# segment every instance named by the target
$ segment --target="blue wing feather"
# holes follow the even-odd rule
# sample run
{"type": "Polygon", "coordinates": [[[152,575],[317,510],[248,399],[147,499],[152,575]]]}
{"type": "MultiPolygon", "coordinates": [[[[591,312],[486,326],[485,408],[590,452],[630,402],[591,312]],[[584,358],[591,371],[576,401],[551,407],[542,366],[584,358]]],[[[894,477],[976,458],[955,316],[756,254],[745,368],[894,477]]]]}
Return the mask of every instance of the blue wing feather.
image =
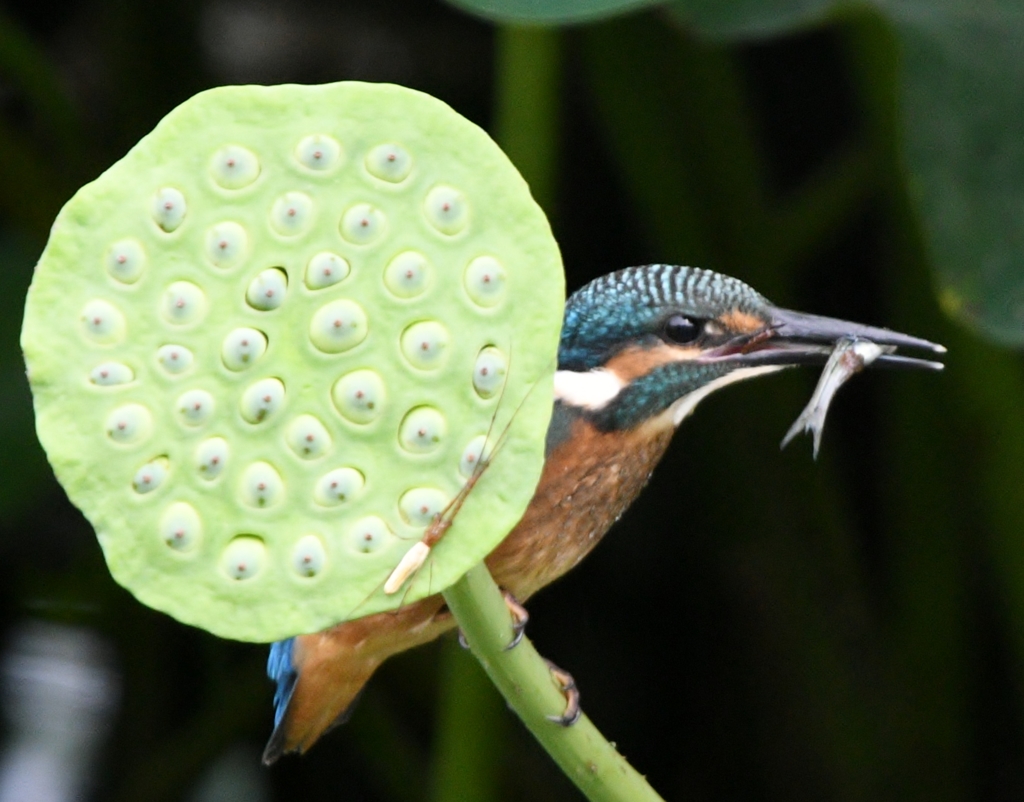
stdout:
{"type": "Polygon", "coordinates": [[[295,688],[298,677],[298,672],[293,662],[294,638],[272,643],[267,664],[267,673],[269,678],[277,684],[274,696],[275,716],[275,728],[279,725],[287,709],[295,688]]]}

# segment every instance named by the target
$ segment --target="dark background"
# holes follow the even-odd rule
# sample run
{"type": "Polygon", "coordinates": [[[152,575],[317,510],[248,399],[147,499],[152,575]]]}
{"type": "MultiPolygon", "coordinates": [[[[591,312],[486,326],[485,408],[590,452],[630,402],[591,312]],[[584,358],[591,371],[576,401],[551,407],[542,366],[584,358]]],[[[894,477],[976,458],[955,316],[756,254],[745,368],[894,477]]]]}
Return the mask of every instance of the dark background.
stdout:
{"type": "Polygon", "coordinates": [[[109,578],[92,531],[55,484],[31,430],[31,407],[17,343],[22,300],[51,220],[77,187],[97,176],[176,105],[202,89],[228,83],[391,81],[430,92],[497,135],[537,189],[562,249],[570,289],[623,266],[656,262],[699,264],[746,280],[781,305],[905,330],[950,345],[949,369],[942,375],[871,374],[851,383],[834,405],[817,464],[805,438],[779,453],[778,442],[807,399],[817,375],[799,371],[734,388],[707,402],[684,427],[643,497],[580,568],[532,601],[529,633],[541,652],[574,673],[588,715],[667,799],[1010,800],[1024,795],[1019,581],[1012,567],[1024,542],[1019,475],[1024,383],[1018,356],[986,344],[941,316],[902,164],[896,84],[900,51],[885,21],[864,10],[769,41],[723,44],[705,42],[658,9],[558,31],[501,29],[440,3],[406,0],[371,3],[184,0],[171,6],[125,0],[0,4],[0,444],[0,624],[4,637],[8,755],[27,738],[20,709],[45,680],[24,670],[26,655],[78,664],[108,690],[82,716],[83,798],[101,800],[271,800],[570,799],[578,795],[450,641],[393,659],[374,678],[351,723],[328,736],[308,754],[263,770],[257,758],[272,725],[271,686],[262,676],[266,647],[221,641],[144,608],[109,578]],[[532,135],[514,109],[531,103],[530,86],[517,84],[515,53],[543,65],[556,101],[542,114],[551,160],[519,150],[532,135]],[[467,791],[450,779],[450,734],[474,746],[459,753],[467,791]]]}

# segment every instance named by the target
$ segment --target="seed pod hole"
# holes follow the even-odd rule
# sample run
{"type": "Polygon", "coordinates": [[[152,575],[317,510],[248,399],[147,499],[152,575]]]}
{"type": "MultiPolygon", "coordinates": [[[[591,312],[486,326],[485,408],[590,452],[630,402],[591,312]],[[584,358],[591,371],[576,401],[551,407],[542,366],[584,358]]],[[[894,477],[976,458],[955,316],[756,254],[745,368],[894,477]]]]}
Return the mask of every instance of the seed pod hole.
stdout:
{"type": "Polygon", "coordinates": [[[226,440],[221,437],[211,437],[201,442],[196,448],[194,455],[194,465],[197,473],[203,480],[212,481],[218,478],[226,468],[230,453],[230,449],[226,440]]]}
{"type": "Polygon", "coordinates": [[[116,280],[125,284],[135,283],[141,276],[146,264],[146,258],[142,246],[136,239],[123,239],[113,244],[108,251],[106,258],[106,266],[109,274],[116,280]]]}
{"type": "Polygon", "coordinates": [[[312,199],[305,193],[294,191],[286,193],[278,198],[271,207],[269,220],[271,228],[281,236],[290,237],[298,236],[307,232],[313,223],[314,207],[312,199]]]}
{"type": "Polygon", "coordinates": [[[322,422],[313,415],[305,414],[298,417],[289,424],[286,434],[286,442],[296,456],[306,460],[316,459],[323,456],[330,450],[332,442],[331,436],[322,422]]]}
{"type": "Polygon", "coordinates": [[[365,165],[369,173],[377,178],[390,183],[398,183],[404,180],[412,170],[412,159],[408,152],[400,146],[395,144],[381,144],[371,149],[367,154],[365,160],[365,165]]]}
{"type": "Polygon", "coordinates": [[[406,523],[418,527],[427,527],[432,524],[436,516],[443,512],[449,501],[448,496],[442,491],[435,488],[421,487],[411,489],[403,493],[399,501],[399,511],[401,516],[406,523]]]}
{"type": "Polygon", "coordinates": [[[214,181],[220,186],[226,189],[240,189],[253,183],[260,174],[260,164],[256,155],[248,149],[238,145],[227,145],[214,153],[209,166],[210,173],[214,181]]]}
{"type": "Polygon", "coordinates": [[[262,571],[267,561],[267,549],[262,539],[252,535],[241,535],[232,539],[222,553],[220,564],[225,575],[232,580],[241,581],[252,579],[262,571]]]}
{"type": "Polygon", "coordinates": [[[108,416],[104,425],[105,432],[110,440],[116,443],[124,445],[132,445],[143,441],[149,437],[152,425],[152,417],[149,410],[143,405],[136,403],[130,403],[116,408],[108,416]]]}
{"type": "Polygon", "coordinates": [[[428,222],[441,233],[452,236],[462,231],[467,225],[469,216],[467,202],[462,192],[452,187],[445,185],[439,185],[429,191],[424,202],[424,213],[428,222]]]}
{"type": "Polygon", "coordinates": [[[426,256],[417,251],[405,251],[395,256],[386,267],[384,274],[384,283],[388,290],[398,298],[411,298],[421,295],[429,288],[433,278],[433,272],[426,256]]]}
{"type": "Polygon", "coordinates": [[[399,441],[402,448],[411,453],[426,453],[436,450],[440,445],[447,432],[447,425],[444,415],[435,408],[427,406],[420,406],[410,411],[401,422],[399,429],[399,441]]]}
{"type": "Polygon", "coordinates": [[[464,275],[464,285],[467,293],[474,303],[482,307],[494,307],[503,299],[506,288],[506,273],[500,262],[492,256],[481,256],[472,260],[468,265],[464,275]]]}
{"type": "Polygon", "coordinates": [[[126,331],[126,325],[124,315],[111,303],[101,299],[95,299],[87,302],[83,307],[80,314],[81,325],[86,336],[95,343],[105,345],[115,344],[124,338],[126,331]]]}
{"type": "Polygon", "coordinates": [[[367,203],[360,203],[350,208],[343,214],[340,224],[340,232],[343,238],[354,245],[367,245],[379,239],[386,230],[386,217],[381,210],[367,203]]]}
{"type": "Polygon", "coordinates": [[[187,281],[177,281],[169,285],[164,292],[161,301],[161,313],[164,320],[174,325],[185,325],[197,322],[202,318],[206,310],[206,296],[202,289],[194,283],[187,281]]]}
{"type": "Polygon", "coordinates": [[[450,336],[444,325],[436,321],[421,321],[406,328],[399,339],[402,352],[411,365],[422,370],[436,370],[446,363],[450,346],[450,336]]]}
{"type": "Polygon", "coordinates": [[[257,381],[248,387],[243,393],[240,404],[240,409],[243,419],[250,423],[255,424],[263,423],[275,414],[284,404],[286,392],[284,383],[278,378],[271,377],[257,381]]]}
{"type": "Polygon", "coordinates": [[[344,352],[356,346],[366,338],[368,330],[367,317],[361,306],[355,302],[347,299],[337,299],[325,305],[315,312],[311,320],[309,334],[312,343],[320,351],[331,354],[344,352]]]}
{"type": "Polygon", "coordinates": [[[227,269],[233,267],[242,261],[246,255],[248,238],[245,229],[237,222],[225,221],[210,228],[207,232],[204,245],[205,255],[212,265],[221,269],[227,269]]]}
{"type": "Polygon", "coordinates": [[[372,553],[380,549],[390,540],[391,532],[386,522],[379,517],[370,515],[358,520],[349,528],[348,540],[352,550],[361,553],[372,553]]]}
{"type": "Polygon", "coordinates": [[[333,252],[325,251],[316,254],[308,262],[305,275],[305,283],[308,288],[313,290],[322,289],[334,285],[346,278],[351,271],[349,263],[346,259],[333,252]]]}
{"type": "Polygon", "coordinates": [[[266,352],[268,341],[266,335],[261,331],[246,327],[242,327],[231,330],[222,343],[221,355],[223,363],[227,369],[237,372],[247,369],[257,362],[266,352]]]}
{"type": "Polygon", "coordinates": [[[500,391],[507,375],[508,361],[504,353],[495,346],[487,346],[479,352],[474,365],[472,381],[476,393],[482,398],[490,398],[500,391]]]}
{"type": "Polygon", "coordinates": [[[332,387],[332,400],[335,407],[342,416],[353,423],[366,424],[378,418],[383,410],[386,396],[386,389],[382,378],[377,372],[370,369],[361,369],[342,376],[332,387]]]}
{"type": "Polygon", "coordinates": [[[166,373],[172,375],[179,375],[185,372],[192,366],[194,359],[192,352],[183,346],[174,344],[167,344],[160,347],[157,351],[157,362],[166,373]]]}
{"type": "Polygon", "coordinates": [[[151,213],[155,222],[163,231],[170,233],[179,228],[185,218],[187,211],[186,202],[183,194],[177,189],[170,187],[166,187],[159,190],[153,197],[151,204],[151,213]]]}
{"type": "Polygon", "coordinates": [[[317,504],[328,507],[336,506],[357,498],[365,485],[365,479],[362,473],[355,468],[343,467],[331,471],[324,475],[317,481],[314,491],[314,499],[317,504]]]}
{"type": "Polygon", "coordinates": [[[325,134],[316,134],[307,136],[300,140],[295,150],[295,156],[298,162],[308,169],[319,172],[324,172],[328,171],[338,164],[341,156],[341,147],[337,140],[325,134]]]}
{"type": "Polygon", "coordinates": [[[175,406],[179,421],[184,425],[191,428],[199,427],[209,421],[214,412],[215,404],[214,398],[209,392],[199,389],[195,389],[183,393],[177,400],[175,406]]]}
{"type": "Polygon", "coordinates": [[[141,466],[136,472],[132,481],[132,486],[135,492],[141,495],[147,494],[159,488],[164,482],[167,477],[169,466],[169,461],[166,455],[161,455],[141,466]]]}
{"type": "Polygon", "coordinates": [[[269,311],[279,308],[284,301],[288,284],[288,277],[286,271],[280,267],[275,267],[264,270],[255,277],[250,283],[246,293],[246,301],[249,306],[260,311],[269,311]]]}
{"type": "Polygon", "coordinates": [[[252,508],[261,509],[272,507],[283,500],[285,487],[282,478],[276,469],[269,463],[262,461],[257,461],[248,466],[243,473],[239,489],[239,495],[242,503],[252,508]]]}
{"type": "Polygon", "coordinates": [[[176,502],[169,505],[161,517],[158,525],[159,535],[163,543],[174,551],[181,552],[187,552],[194,551],[199,544],[202,536],[202,523],[199,515],[193,506],[185,502],[176,502]]]}
{"type": "Polygon", "coordinates": [[[89,379],[92,384],[99,386],[113,386],[126,384],[134,381],[134,371],[128,366],[119,362],[104,362],[90,370],[89,379]]]}
{"type": "Polygon", "coordinates": [[[321,574],[326,567],[327,557],[325,547],[320,537],[314,534],[307,534],[300,538],[293,548],[291,555],[292,568],[299,577],[312,578],[321,574]]]}

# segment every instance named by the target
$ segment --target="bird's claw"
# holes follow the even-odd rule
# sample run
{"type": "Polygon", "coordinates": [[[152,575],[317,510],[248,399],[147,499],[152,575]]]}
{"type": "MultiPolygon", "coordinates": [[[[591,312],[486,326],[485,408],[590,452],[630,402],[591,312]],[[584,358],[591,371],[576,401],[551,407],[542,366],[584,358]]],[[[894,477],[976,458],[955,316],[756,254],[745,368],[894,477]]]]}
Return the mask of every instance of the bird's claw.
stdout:
{"type": "Polygon", "coordinates": [[[513,649],[522,641],[526,626],[529,620],[529,613],[508,590],[502,590],[504,600],[512,619],[512,625],[513,635],[512,640],[503,648],[506,651],[513,649]]]}
{"type": "Polygon", "coordinates": [[[569,727],[577,723],[583,713],[580,704],[580,693],[575,681],[571,674],[553,663],[549,660],[545,660],[553,678],[566,698],[566,707],[562,715],[549,715],[545,718],[564,727],[569,727]]]}

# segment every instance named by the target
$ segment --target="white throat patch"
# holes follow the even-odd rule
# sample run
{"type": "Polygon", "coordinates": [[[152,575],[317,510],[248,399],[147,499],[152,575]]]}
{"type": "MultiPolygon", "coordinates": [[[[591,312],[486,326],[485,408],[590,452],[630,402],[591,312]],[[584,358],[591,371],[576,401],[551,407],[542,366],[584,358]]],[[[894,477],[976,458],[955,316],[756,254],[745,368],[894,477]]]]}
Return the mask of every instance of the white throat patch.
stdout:
{"type": "Polygon", "coordinates": [[[559,370],[554,373],[554,398],[568,405],[593,411],[602,409],[618,395],[625,385],[618,375],[607,369],[600,368],[583,372],[559,370]]]}

